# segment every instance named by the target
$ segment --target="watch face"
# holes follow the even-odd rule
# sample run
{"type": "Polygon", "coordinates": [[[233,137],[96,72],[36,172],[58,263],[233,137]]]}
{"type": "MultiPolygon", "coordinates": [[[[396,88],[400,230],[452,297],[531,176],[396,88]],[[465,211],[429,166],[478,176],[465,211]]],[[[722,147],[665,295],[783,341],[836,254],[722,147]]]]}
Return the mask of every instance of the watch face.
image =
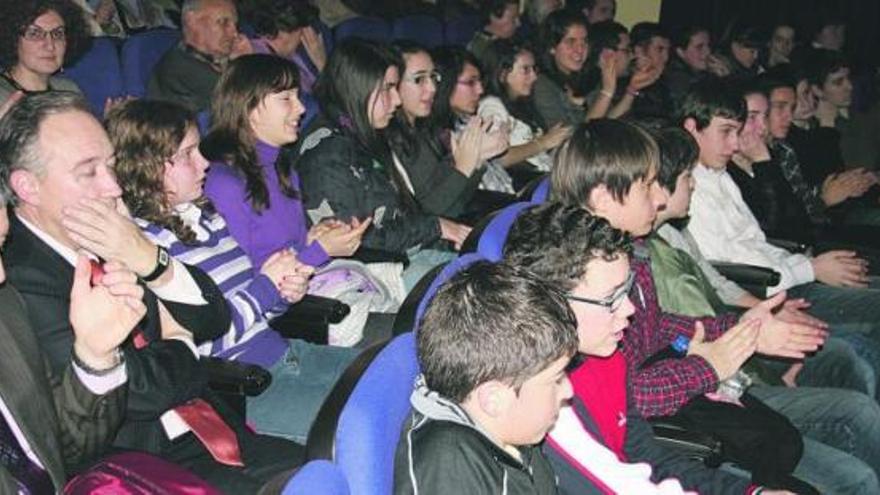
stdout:
{"type": "Polygon", "coordinates": [[[164,249],[160,249],[158,258],[159,264],[164,265],[168,265],[169,261],[169,256],[168,252],[164,249]]]}

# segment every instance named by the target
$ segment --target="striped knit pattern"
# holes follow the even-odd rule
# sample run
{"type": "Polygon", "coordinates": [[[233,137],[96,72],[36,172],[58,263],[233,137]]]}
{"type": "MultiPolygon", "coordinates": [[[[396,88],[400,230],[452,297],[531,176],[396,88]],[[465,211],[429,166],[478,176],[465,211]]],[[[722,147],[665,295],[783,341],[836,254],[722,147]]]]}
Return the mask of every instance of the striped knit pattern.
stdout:
{"type": "Polygon", "coordinates": [[[202,212],[197,221],[198,240],[192,245],[187,245],[180,241],[175,234],[168,230],[140,219],[135,220],[151,241],[166,248],[171,256],[184,263],[200,268],[210,276],[224,294],[232,312],[232,325],[228,332],[216,340],[200,345],[199,350],[201,354],[242,361],[269,367],[283,355],[287,348],[286,340],[268,327],[268,316],[272,316],[272,310],[285,310],[285,304],[274,284],[269,278],[253,269],[249,259],[230,234],[222,217],[216,214],[208,216],[202,212]]]}

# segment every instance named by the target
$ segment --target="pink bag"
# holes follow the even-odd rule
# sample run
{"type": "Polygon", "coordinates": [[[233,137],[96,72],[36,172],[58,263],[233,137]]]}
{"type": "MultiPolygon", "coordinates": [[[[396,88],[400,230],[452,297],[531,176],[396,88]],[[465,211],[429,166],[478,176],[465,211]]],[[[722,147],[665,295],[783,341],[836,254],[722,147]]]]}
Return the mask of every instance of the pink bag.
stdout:
{"type": "Polygon", "coordinates": [[[70,480],[64,488],[64,495],[221,495],[221,492],[214,488],[198,477],[183,468],[151,455],[139,452],[127,452],[107,457],[85,472],[70,480]]]}

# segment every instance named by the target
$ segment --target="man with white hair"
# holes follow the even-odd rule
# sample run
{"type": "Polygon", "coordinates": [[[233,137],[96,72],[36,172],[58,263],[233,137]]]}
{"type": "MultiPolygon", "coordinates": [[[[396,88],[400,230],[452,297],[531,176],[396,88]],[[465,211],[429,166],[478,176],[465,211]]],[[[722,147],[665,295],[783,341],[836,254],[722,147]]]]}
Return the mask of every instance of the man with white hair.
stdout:
{"type": "Polygon", "coordinates": [[[230,0],[184,0],[181,11],[183,39],[163,56],[155,67],[148,84],[147,97],[177,102],[195,111],[207,110],[210,105],[211,94],[223,69],[228,61],[236,56],[250,52],[250,46],[246,38],[237,31],[238,16],[234,3],[230,0]]]}

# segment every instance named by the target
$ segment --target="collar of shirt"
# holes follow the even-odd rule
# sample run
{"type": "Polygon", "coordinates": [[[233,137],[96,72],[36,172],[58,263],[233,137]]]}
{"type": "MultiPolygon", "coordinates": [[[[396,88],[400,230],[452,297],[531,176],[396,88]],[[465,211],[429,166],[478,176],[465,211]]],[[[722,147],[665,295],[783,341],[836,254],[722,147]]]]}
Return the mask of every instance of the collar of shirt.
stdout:
{"type": "MultiPolygon", "coordinates": [[[[64,245],[55,239],[50,235],[21,216],[16,213],[16,217],[35,235],[69,263],[73,266],[76,266],[78,255],[76,250],[64,245]]],[[[98,260],[94,254],[82,251],[85,254],[91,259],[98,260]]]]}

